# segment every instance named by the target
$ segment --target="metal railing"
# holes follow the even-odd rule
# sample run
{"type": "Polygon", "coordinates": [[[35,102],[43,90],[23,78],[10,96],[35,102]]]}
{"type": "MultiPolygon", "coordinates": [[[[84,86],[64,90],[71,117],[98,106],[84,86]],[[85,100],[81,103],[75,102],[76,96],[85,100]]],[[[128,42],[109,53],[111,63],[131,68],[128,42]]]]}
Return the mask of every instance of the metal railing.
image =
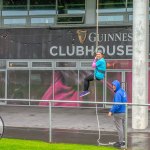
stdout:
{"type": "MultiPolygon", "coordinates": [[[[82,101],[78,101],[62,100],[64,101],[60,100],[37,100],[33,99],[29,101],[36,102],[42,101],[49,102],[49,142],[52,142],[52,103],[76,103],[89,104],[93,104],[97,105],[98,104],[113,105],[115,104],[116,105],[124,105],[126,106],[125,121],[125,148],[127,148],[128,130],[128,107],[131,106],[150,106],[150,104],[146,104],[132,103],[122,103],[106,102],[96,102],[82,101]]],[[[15,101],[13,100],[18,101],[28,101],[28,99],[22,99],[24,100],[18,99],[0,99],[0,101],[15,101]]]]}
{"type": "MultiPolygon", "coordinates": [[[[128,106],[150,106],[150,104],[146,104],[130,103],[118,103],[114,102],[116,103],[112,102],[97,102],[81,101],[76,101],[76,103],[89,104],[93,104],[97,105],[98,104],[113,105],[115,104],[116,105],[124,105],[126,106],[125,121],[125,149],[127,149],[128,139],[128,106]]],[[[60,100],[49,100],[49,142],[52,142],[52,103],[56,102],[59,103],[63,103],[61,102],[66,103],[71,103],[75,101],[71,101],[63,100],[64,101],[60,100]]]]}

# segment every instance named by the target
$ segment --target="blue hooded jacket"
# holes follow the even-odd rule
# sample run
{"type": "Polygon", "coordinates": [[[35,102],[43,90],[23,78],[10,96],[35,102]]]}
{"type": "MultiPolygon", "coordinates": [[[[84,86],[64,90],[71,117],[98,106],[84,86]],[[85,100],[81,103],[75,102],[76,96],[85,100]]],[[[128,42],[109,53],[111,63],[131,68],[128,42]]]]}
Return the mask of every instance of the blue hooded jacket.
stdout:
{"type": "MultiPolygon", "coordinates": [[[[127,101],[127,96],[126,92],[122,89],[119,81],[118,80],[114,80],[112,83],[112,86],[113,84],[116,88],[117,89],[113,92],[115,92],[113,100],[113,102],[122,103],[126,103],[127,101]]],[[[115,113],[125,113],[126,107],[125,105],[119,104],[114,104],[110,110],[110,112],[115,113]]]]}

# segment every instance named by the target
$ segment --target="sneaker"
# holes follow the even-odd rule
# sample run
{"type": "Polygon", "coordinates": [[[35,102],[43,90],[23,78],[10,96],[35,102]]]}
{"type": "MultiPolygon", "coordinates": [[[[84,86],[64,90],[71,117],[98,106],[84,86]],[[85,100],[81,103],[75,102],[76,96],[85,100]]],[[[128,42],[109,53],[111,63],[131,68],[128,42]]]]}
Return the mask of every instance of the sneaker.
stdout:
{"type": "Polygon", "coordinates": [[[125,146],[125,142],[117,142],[112,145],[115,147],[120,148],[125,146]]]}
{"type": "Polygon", "coordinates": [[[82,97],[91,93],[88,91],[84,91],[80,93],[80,97],[82,97]]]}

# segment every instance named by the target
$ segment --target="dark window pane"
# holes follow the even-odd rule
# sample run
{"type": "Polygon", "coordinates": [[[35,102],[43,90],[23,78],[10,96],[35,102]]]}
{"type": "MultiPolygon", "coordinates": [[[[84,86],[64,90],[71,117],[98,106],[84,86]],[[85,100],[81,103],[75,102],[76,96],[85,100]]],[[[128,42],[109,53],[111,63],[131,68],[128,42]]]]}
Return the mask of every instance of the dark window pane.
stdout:
{"type": "Polygon", "coordinates": [[[58,25],[60,22],[61,24],[64,23],[69,23],[67,24],[75,23],[73,24],[78,23],[83,23],[83,16],[78,16],[80,17],[74,16],[59,16],[57,17],[57,21],[58,25]]]}
{"type": "Polygon", "coordinates": [[[133,0],[128,0],[127,7],[128,9],[126,10],[131,11],[133,10],[133,0]]]}
{"type": "Polygon", "coordinates": [[[126,0],[103,0],[99,2],[100,6],[100,8],[125,8],[126,0]]]}
{"type": "Polygon", "coordinates": [[[68,0],[58,0],[58,14],[79,14],[83,13],[81,14],[85,13],[85,0],[78,0],[74,1],[68,0]]]}
{"type": "Polygon", "coordinates": [[[128,6],[128,7],[133,8],[133,0],[128,0],[128,4],[127,2],[128,6]]]}
{"type": "MultiPolygon", "coordinates": [[[[11,99],[29,99],[29,71],[25,70],[9,70],[8,72],[8,76],[7,91],[8,89],[7,94],[8,94],[7,97],[11,99]]],[[[15,101],[17,102],[13,101],[12,102],[8,102],[8,104],[29,104],[28,102],[22,101],[23,102],[15,101]]]]}
{"type": "Polygon", "coordinates": [[[32,62],[32,67],[52,67],[52,62],[32,62]]]}
{"type": "Polygon", "coordinates": [[[9,10],[7,9],[11,10],[9,9],[15,10],[13,9],[17,10],[20,9],[18,10],[22,9],[20,10],[25,9],[27,9],[27,0],[4,0],[3,3],[3,10],[9,10]]]}
{"type": "MultiPolygon", "coordinates": [[[[5,98],[5,72],[4,71],[0,71],[0,98],[5,98]]],[[[0,100],[0,102],[1,102],[1,101],[0,100]]]]}
{"type": "Polygon", "coordinates": [[[9,62],[9,67],[28,67],[28,62],[9,62]]]}
{"type": "MultiPolygon", "coordinates": [[[[52,71],[46,70],[47,71],[43,70],[34,70],[36,71],[31,71],[30,88],[30,95],[31,99],[38,99],[42,100],[40,99],[48,100],[53,99],[53,88],[52,84],[53,82],[52,71]]],[[[31,102],[32,105],[42,105],[46,104],[46,102],[31,102]]]]}
{"type": "Polygon", "coordinates": [[[56,62],[56,67],[76,67],[76,62],[56,62]]]}
{"type": "Polygon", "coordinates": [[[49,9],[55,9],[56,7],[56,0],[30,0],[30,9],[40,9],[44,10],[49,9]]]}
{"type": "Polygon", "coordinates": [[[114,94],[114,91],[112,89],[112,81],[115,79],[119,80],[121,83],[121,74],[122,76],[121,72],[107,72],[107,77],[106,86],[107,84],[106,91],[106,101],[108,102],[112,102],[114,94]]]}
{"type": "Polygon", "coordinates": [[[1,60],[0,63],[0,69],[5,69],[6,67],[6,61],[5,60],[1,60]]]}

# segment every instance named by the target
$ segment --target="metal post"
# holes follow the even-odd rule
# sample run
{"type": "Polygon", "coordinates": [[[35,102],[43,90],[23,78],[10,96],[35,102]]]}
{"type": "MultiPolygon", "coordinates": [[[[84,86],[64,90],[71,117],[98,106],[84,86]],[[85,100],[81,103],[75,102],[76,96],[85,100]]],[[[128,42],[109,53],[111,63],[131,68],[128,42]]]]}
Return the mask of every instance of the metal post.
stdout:
{"type": "Polygon", "coordinates": [[[49,142],[52,142],[52,109],[51,102],[49,102],[49,142]]]}
{"type": "Polygon", "coordinates": [[[125,149],[127,149],[127,148],[128,136],[127,138],[128,134],[128,105],[126,103],[126,107],[125,120],[125,149]]]}

